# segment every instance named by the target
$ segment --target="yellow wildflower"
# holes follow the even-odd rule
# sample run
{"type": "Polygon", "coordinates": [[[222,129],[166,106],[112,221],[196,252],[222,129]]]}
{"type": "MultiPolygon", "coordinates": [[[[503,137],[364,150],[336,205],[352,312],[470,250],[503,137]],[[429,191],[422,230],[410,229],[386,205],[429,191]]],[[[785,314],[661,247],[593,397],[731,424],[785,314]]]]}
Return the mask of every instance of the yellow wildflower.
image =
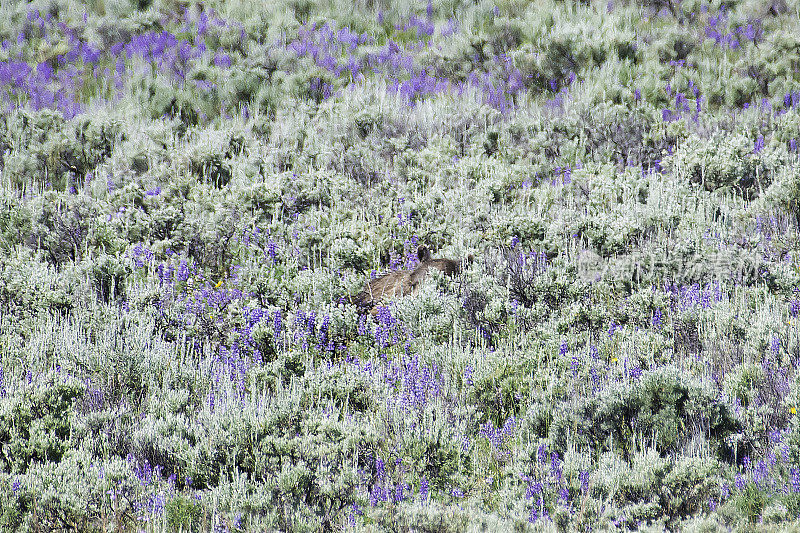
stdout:
{"type": "Polygon", "coordinates": [[[220,288],[223,283],[223,282],[221,279],[215,286],[215,288],[220,288]]]}

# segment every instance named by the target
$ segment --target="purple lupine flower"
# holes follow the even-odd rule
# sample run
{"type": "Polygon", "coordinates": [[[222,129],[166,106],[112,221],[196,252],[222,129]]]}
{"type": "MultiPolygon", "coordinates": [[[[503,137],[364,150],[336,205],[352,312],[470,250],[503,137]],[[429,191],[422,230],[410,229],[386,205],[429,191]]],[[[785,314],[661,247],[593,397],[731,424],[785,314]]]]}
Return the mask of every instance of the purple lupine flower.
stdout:
{"type": "Polygon", "coordinates": [[[756,140],[754,144],[754,153],[758,153],[762,151],[764,147],[764,139],[763,135],[759,135],[756,140]]]}
{"type": "Polygon", "coordinates": [[[379,480],[382,480],[386,478],[386,473],[384,461],[380,457],[376,457],[375,464],[376,471],[376,475],[379,480]]]}
{"type": "Polygon", "coordinates": [[[361,314],[359,317],[357,328],[358,335],[361,336],[365,335],[368,333],[368,329],[366,319],[366,315],[361,314]]]}
{"type": "Polygon", "coordinates": [[[472,374],[473,376],[473,366],[470,364],[465,367],[465,369],[463,375],[463,379],[465,383],[469,386],[473,386],[472,374]]]}
{"type": "Polygon", "coordinates": [[[372,491],[369,496],[369,502],[370,506],[374,507],[381,501],[385,502],[387,499],[386,492],[383,487],[376,486],[372,487],[372,491]]]}
{"type": "Polygon", "coordinates": [[[353,502],[350,513],[349,518],[349,522],[351,527],[355,527],[356,523],[356,516],[360,516],[363,515],[363,511],[357,503],[353,502]]]}
{"type": "Polygon", "coordinates": [[[148,501],[148,505],[150,509],[151,514],[159,516],[163,513],[165,501],[165,496],[160,492],[159,494],[151,496],[148,501]]]}
{"type": "Polygon", "coordinates": [[[538,495],[536,502],[532,506],[529,518],[529,522],[533,523],[542,518],[547,518],[547,513],[544,507],[544,501],[543,496],[542,483],[537,481],[531,486],[529,486],[526,492],[526,498],[531,498],[538,495]]]}
{"type": "Polygon", "coordinates": [[[773,336],[771,340],[770,347],[773,357],[777,358],[780,355],[781,343],[780,339],[776,336],[773,336]]]}
{"type": "Polygon", "coordinates": [[[273,327],[274,325],[274,340],[276,345],[278,345],[281,336],[282,326],[282,319],[281,310],[277,309],[274,314],[273,327]]]}
{"type": "Polygon", "coordinates": [[[596,368],[591,368],[589,372],[592,380],[593,386],[593,392],[597,392],[600,388],[600,378],[596,368]]]}
{"type": "Polygon", "coordinates": [[[581,489],[584,493],[588,492],[589,486],[589,472],[587,471],[581,471],[579,474],[579,478],[581,485],[581,489]]]}
{"type": "Polygon", "coordinates": [[[384,348],[390,344],[389,334],[396,322],[392,316],[388,306],[379,305],[377,309],[377,315],[378,323],[374,333],[375,340],[378,344],[380,348],[384,348]]]}
{"type": "Polygon", "coordinates": [[[317,333],[318,342],[317,349],[320,350],[324,349],[328,343],[328,331],[330,324],[331,319],[330,315],[326,314],[323,319],[323,321],[317,333]]]}
{"type": "Polygon", "coordinates": [[[512,415],[506,420],[502,429],[503,435],[503,440],[512,437],[516,428],[517,423],[516,418],[512,415]]]}
{"type": "Polygon", "coordinates": [[[756,485],[760,486],[762,481],[764,481],[768,476],[768,467],[766,462],[762,458],[756,465],[753,471],[753,480],[756,484],[756,485]]]}
{"type": "Polygon", "coordinates": [[[796,493],[800,492],[800,470],[796,469],[797,468],[792,468],[790,472],[791,478],[792,492],[796,493]]]}
{"type": "Polygon", "coordinates": [[[53,77],[54,72],[52,67],[46,62],[42,62],[36,65],[36,83],[44,85],[48,83],[53,77]]]}
{"type": "Polygon", "coordinates": [[[662,313],[660,308],[656,308],[656,309],[653,314],[651,321],[652,326],[657,329],[661,329],[662,325],[662,313]]]}
{"type": "Polygon", "coordinates": [[[307,335],[313,335],[316,330],[316,311],[311,310],[307,316],[306,323],[307,335]]]}
{"type": "Polygon", "coordinates": [[[687,101],[685,96],[683,92],[678,92],[675,98],[675,107],[677,112],[685,111],[689,110],[687,101]]]}
{"type": "Polygon", "coordinates": [[[420,487],[419,491],[420,493],[420,497],[423,502],[427,502],[429,497],[429,483],[427,478],[423,477],[420,482],[420,487]]]}
{"type": "Polygon", "coordinates": [[[184,282],[188,280],[190,273],[187,261],[184,259],[182,259],[179,264],[175,274],[175,277],[178,282],[184,282]]]}
{"type": "Polygon", "coordinates": [[[538,447],[537,452],[537,460],[539,464],[544,464],[547,460],[548,456],[547,452],[547,448],[546,444],[543,443],[538,447]]]}
{"type": "Polygon", "coordinates": [[[780,453],[780,458],[781,462],[785,463],[789,461],[790,456],[790,452],[789,445],[786,443],[782,443],[779,449],[780,453]]]}
{"type": "Polygon", "coordinates": [[[542,493],[543,488],[543,484],[539,481],[533,481],[531,484],[530,481],[526,490],[526,494],[525,498],[530,499],[537,495],[542,493]]]}

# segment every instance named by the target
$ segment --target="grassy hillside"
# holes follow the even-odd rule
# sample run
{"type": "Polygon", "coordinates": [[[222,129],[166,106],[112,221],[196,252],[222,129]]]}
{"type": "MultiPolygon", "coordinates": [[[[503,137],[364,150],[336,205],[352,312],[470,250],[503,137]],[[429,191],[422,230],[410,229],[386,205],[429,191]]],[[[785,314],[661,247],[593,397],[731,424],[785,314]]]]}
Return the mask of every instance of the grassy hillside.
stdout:
{"type": "Polygon", "coordinates": [[[412,531],[761,530],[800,527],[800,382],[796,371],[800,354],[800,4],[798,0],[480,1],[290,0],[192,3],[175,0],[4,2],[0,9],[0,527],[4,531],[412,531]],[[374,275],[415,266],[420,244],[439,257],[476,258],[459,277],[430,274],[417,295],[392,300],[373,316],[359,312],[352,299],[374,275]]]}

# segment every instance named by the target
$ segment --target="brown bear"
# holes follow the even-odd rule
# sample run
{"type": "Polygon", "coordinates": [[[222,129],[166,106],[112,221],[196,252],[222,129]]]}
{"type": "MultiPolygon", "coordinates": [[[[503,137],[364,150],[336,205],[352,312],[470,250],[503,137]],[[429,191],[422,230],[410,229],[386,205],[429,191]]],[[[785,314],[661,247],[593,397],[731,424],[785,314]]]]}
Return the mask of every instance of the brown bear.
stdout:
{"type": "MultiPolygon", "coordinates": [[[[366,287],[354,298],[354,303],[363,310],[369,309],[373,317],[377,312],[378,305],[393,297],[403,296],[417,293],[420,285],[430,269],[437,269],[451,277],[460,273],[462,269],[462,261],[444,258],[432,259],[426,246],[420,246],[417,251],[419,263],[413,271],[400,270],[388,273],[367,283],[366,287]]],[[[471,254],[467,259],[468,264],[472,262],[471,254]]]]}

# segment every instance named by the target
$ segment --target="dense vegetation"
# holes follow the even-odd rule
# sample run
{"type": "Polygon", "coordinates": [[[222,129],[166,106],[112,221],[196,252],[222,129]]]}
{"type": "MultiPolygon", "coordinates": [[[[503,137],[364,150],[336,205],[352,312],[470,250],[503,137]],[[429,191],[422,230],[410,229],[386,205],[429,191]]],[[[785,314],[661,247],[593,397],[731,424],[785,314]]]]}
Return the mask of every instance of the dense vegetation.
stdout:
{"type": "Polygon", "coordinates": [[[480,1],[292,0],[191,3],[172,0],[54,0],[0,5],[0,528],[7,531],[636,530],[748,530],[797,526],[800,513],[799,337],[800,291],[800,4],[799,0],[480,1]],[[476,257],[460,276],[430,275],[417,295],[395,299],[372,316],[360,314],[352,299],[373,275],[414,265],[419,244],[441,257],[476,257]]]}

